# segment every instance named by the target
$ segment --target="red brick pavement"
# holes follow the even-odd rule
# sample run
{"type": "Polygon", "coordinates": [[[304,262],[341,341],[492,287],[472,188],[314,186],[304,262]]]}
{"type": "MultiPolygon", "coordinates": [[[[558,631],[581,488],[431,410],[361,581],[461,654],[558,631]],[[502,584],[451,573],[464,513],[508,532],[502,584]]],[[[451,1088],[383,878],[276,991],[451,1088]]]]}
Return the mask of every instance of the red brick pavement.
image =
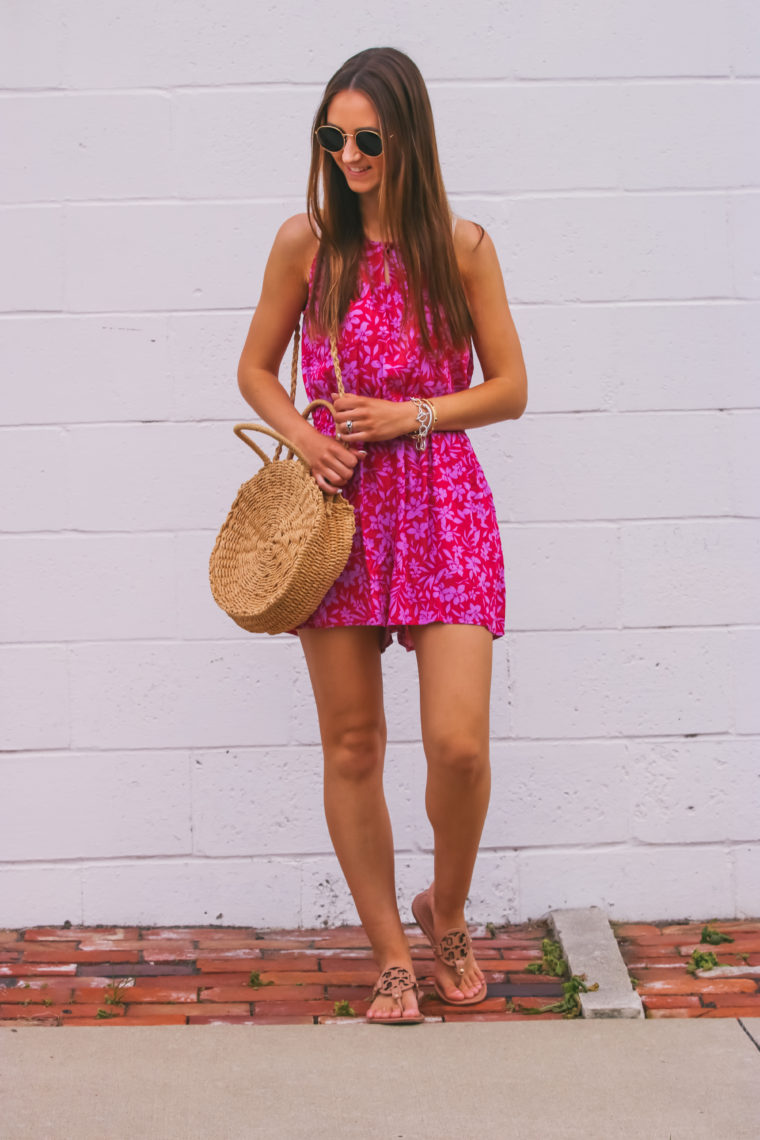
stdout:
{"type": "MultiPolygon", "coordinates": [[[[306,930],[259,931],[249,928],[50,927],[0,931],[0,1025],[65,1025],[252,1024],[313,1024],[334,1021],[337,1003],[347,1002],[359,1019],[365,1014],[377,972],[366,937],[360,927],[306,930]]],[[[715,921],[710,924],[736,940],[715,946],[699,942],[704,924],[611,924],[648,1017],[735,1017],[760,1015],[760,972],[751,973],[760,963],[760,921],[715,921]],[[719,962],[735,968],[726,976],[722,970],[687,972],[693,949],[714,952],[719,962]]],[[[422,1009],[431,1019],[456,1021],[563,1019],[563,1012],[528,1013],[563,999],[562,979],[525,972],[527,964],[542,960],[541,940],[551,936],[547,922],[533,922],[498,929],[492,938],[486,930],[471,928],[476,956],[489,984],[489,998],[475,1007],[458,1009],[439,1001],[432,986],[432,950],[414,926],[407,932],[423,994],[422,1009]]]]}
{"type": "Polygon", "coordinates": [[[647,1018],[680,1017],[760,1017],[760,920],[716,920],[678,924],[611,923],[633,983],[642,1000],[647,1018]],[[687,970],[695,951],[702,954],[712,952],[717,960],[718,967],[687,970]],[[705,926],[730,936],[734,941],[716,944],[700,941],[705,926]]]}
{"type": "MultiPolygon", "coordinates": [[[[20,1024],[71,1025],[204,1024],[214,1023],[271,1024],[312,1024],[335,1019],[337,1003],[347,1002],[358,1018],[365,1014],[378,973],[364,931],[359,927],[261,932],[248,928],[192,927],[174,928],[49,927],[0,932],[0,1025],[20,1024]],[[253,971],[261,984],[250,985],[253,971]]],[[[558,1012],[530,1014],[524,1010],[562,1000],[563,992],[559,979],[523,972],[527,964],[542,960],[541,939],[550,936],[546,922],[514,926],[491,937],[486,931],[472,931],[477,958],[489,984],[489,997],[476,1008],[459,1010],[438,1001],[432,986],[432,951],[414,926],[408,936],[423,994],[423,1011],[433,1019],[479,1020],[552,1019],[564,1016],[558,1012]]]]}

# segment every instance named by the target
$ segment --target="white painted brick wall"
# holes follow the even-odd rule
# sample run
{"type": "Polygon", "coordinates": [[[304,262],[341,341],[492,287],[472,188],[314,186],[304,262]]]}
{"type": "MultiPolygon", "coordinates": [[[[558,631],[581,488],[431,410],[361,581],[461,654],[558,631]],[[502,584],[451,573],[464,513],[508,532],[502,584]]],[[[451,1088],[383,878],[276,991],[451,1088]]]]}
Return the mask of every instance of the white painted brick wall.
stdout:
{"type": "MultiPolygon", "coordinates": [[[[469,901],[473,921],[524,920],[561,906],[598,905],[627,920],[760,914],[760,420],[760,152],[754,142],[760,98],[760,9],[750,0],[559,6],[477,0],[472,5],[338,3],[313,12],[292,0],[268,9],[234,0],[96,5],[93,0],[10,0],[0,41],[0,251],[0,577],[0,778],[4,792],[0,855],[0,924],[217,922],[279,926],[357,921],[323,818],[319,737],[310,687],[297,639],[248,636],[216,608],[207,585],[208,553],[239,484],[251,474],[251,453],[232,437],[231,424],[255,417],[238,393],[235,370],[277,224],[303,207],[311,116],[327,76],[371,35],[409,51],[429,80],[447,185],[456,211],[485,223],[496,242],[529,373],[529,409],[522,419],[471,433],[495,493],[506,557],[508,636],[495,644],[491,805],[469,901]]],[[[386,784],[397,850],[397,888],[403,908],[432,872],[432,831],[426,818],[414,657],[394,645],[384,658],[389,730],[386,784]]]]}

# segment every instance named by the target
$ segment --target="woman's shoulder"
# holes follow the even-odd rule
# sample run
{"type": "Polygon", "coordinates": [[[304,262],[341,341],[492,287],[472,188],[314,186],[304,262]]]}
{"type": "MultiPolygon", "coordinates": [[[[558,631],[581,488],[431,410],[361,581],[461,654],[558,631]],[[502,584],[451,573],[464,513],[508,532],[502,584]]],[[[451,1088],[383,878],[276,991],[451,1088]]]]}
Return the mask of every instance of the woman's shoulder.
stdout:
{"type": "Polygon", "coordinates": [[[290,217],[282,223],[277,232],[273,248],[273,255],[290,265],[296,266],[307,276],[319,244],[319,239],[313,228],[309,216],[304,212],[290,217]]]}
{"type": "Polygon", "coordinates": [[[453,217],[453,237],[455,249],[458,255],[473,254],[487,236],[485,228],[480,224],[470,220],[458,217],[453,217]]]}
{"type": "Polygon", "coordinates": [[[309,243],[318,244],[318,237],[313,228],[312,223],[306,211],[290,217],[283,222],[278,231],[278,236],[282,241],[293,245],[305,247],[309,243]]]}
{"type": "Polygon", "coordinates": [[[492,246],[492,242],[485,228],[479,223],[466,219],[456,217],[453,222],[453,238],[456,257],[461,272],[467,277],[488,255],[492,246]]]}

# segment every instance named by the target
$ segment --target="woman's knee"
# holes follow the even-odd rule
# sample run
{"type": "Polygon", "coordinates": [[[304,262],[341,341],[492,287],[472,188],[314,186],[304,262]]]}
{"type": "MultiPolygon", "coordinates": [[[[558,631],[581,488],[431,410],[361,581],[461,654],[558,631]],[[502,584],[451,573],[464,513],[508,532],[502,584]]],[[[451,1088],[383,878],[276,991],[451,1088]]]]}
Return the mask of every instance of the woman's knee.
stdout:
{"type": "Polygon", "coordinates": [[[489,769],[489,756],[488,741],[482,739],[479,734],[459,731],[448,732],[425,740],[425,750],[429,768],[452,777],[457,777],[466,782],[472,782],[480,778],[489,769]]]}
{"type": "Polygon", "coordinates": [[[382,776],[385,747],[385,725],[373,722],[366,722],[342,726],[333,730],[330,734],[330,738],[324,742],[325,762],[329,773],[340,778],[357,781],[382,776]]]}

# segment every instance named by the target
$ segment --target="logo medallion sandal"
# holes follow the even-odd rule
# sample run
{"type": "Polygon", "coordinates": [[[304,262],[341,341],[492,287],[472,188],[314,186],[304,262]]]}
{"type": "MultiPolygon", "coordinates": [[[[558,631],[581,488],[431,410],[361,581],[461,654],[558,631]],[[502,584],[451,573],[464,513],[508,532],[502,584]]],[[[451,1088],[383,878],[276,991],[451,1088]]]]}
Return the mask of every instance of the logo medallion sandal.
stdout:
{"type": "Polygon", "coordinates": [[[378,995],[393,997],[398,1003],[401,1013],[401,1017],[378,1017],[366,1018],[366,1024],[389,1025],[395,1026],[420,1024],[425,1022],[425,1015],[420,1013],[414,1016],[403,1016],[402,993],[413,988],[419,1001],[420,994],[419,987],[412,973],[404,967],[398,966],[391,966],[382,973],[372,989],[371,1001],[378,995]]]}
{"type": "MultiPolygon", "coordinates": [[[[414,918],[427,938],[435,954],[443,964],[452,969],[461,977],[464,973],[467,957],[472,954],[472,944],[467,928],[454,928],[444,933],[437,943],[435,938],[433,917],[428,888],[414,898],[411,907],[414,918]]],[[[448,1004],[459,1006],[479,1004],[487,997],[487,986],[484,980],[480,990],[470,998],[455,999],[449,998],[435,977],[434,985],[440,999],[448,1004]]]]}

